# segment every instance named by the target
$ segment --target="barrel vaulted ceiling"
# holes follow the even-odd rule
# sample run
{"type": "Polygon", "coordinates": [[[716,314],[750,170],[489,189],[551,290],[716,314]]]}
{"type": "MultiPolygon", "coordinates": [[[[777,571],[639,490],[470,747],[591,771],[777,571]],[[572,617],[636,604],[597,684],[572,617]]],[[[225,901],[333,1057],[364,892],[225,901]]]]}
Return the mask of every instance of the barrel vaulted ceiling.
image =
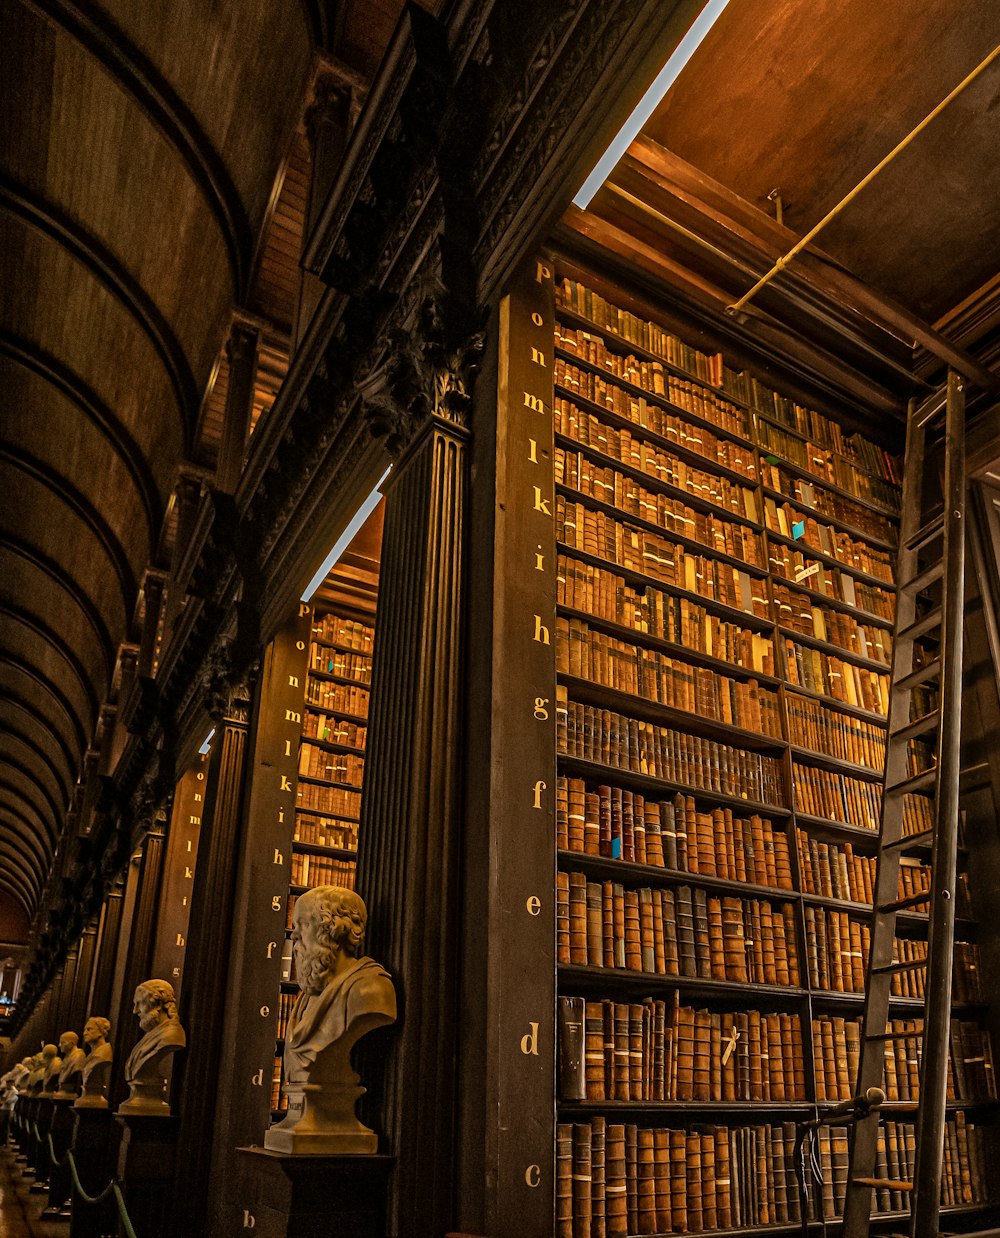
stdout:
{"type": "Polygon", "coordinates": [[[0,6],[0,52],[5,100],[0,156],[0,836],[0,900],[12,901],[30,918],[45,880],[83,762],[110,687],[119,644],[130,638],[143,574],[154,558],[177,467],[191,452],[202,396],[231,315],[250,285],[256,243],[288,137],[299,118],[314,51],[309,6],[265,0],[177,0],[169,4],[132,0],[11,0],[0,6]]]}

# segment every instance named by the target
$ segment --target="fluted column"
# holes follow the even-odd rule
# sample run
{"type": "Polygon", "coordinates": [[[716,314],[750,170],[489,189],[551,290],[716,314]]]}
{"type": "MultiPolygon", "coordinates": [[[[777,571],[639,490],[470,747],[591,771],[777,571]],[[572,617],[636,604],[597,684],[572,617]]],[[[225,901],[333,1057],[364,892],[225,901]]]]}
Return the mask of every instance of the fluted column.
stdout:
{"type": "Polygon", "coordinates": [[[251,327],[237,321],[233,326],[226,344],[226,352],[228,363],[228,381],[221,439],[217,461],[215,487],[224,494],[232,494],[239,483],[249,431],[253,402],[259,340],[259,333],[251,327]]]}
{"type": "Polygon", "coordinates": [[[174,1232],[193,1237],[209,1232],[206,1225],[217,1080],[220,1063],[233,1049],[223,1043],[226,978],[229,969],[246,762],[249,688],[245,683],[233,686],[213,739],[195,874],[187,952],[198,964],[186,972],[180,1006],[181,1020],[188,1032],[188,1046],[176,1072],[180,1077],[172,1100],[179,1118],[177,1181],[185,1186],[175,1194],[173,1220],[174,1232]]]}
{"type": "Polygon", "coordinates": [[[462,650],[463,519],[466,481],[466,430],[460,424],[434,415],[418,433],[396,467],[387,491],[374,659],[371,716],[366,759],[357,886],[370,909],[367,951],[390,970],[396,984],[400,1008],[398,1028],[366,1047],[363,1077],[372,1097],[371,1122],[388,1136],[388,1150],[397,1156],[390,1233],[411,1238],[448,1229],[452,1202],[457,984],[457,926],[461,821],[459,799],[461,720],[459,680],[462,650]],[[388,1049],[384,1078],[378,1079],[378,1058],[388,1049]]]}

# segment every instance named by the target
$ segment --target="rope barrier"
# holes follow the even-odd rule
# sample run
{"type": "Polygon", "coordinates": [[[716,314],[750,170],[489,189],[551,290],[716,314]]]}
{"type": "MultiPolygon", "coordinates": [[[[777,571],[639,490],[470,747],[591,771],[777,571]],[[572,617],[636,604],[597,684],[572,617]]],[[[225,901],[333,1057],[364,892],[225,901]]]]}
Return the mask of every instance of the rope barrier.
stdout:
{"type": "MultiPolygon", "coordinates": [[[[128,1214],[123,1192],[116,1178],[112,1178],[107,1187],[94,1196],[89,1195],[84,1189],[80,1180],[72,1149],[68,1148],[61,1160],[57,1158],[51,1134],[45,1136],[50,1161],[53,1168],[60,1168],[68,1162],[74,1190],[84,1204],[95,1206],[103,1203],[110,1195],[114,1195],[118,1214],[127,1238],[138,1238],[128,1214]]],[[[29,1131],[39,1143],[43,1140],[38,1128],[36,1122],[31,1122],[29,1131]]]]}

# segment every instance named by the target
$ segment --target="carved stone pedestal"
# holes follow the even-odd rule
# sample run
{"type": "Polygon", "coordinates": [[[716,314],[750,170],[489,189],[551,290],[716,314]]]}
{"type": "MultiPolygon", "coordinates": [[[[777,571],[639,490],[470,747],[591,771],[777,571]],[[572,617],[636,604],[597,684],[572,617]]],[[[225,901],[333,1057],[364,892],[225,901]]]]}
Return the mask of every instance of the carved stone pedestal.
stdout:
{"type": "Polygon", "coordinates": [[[37,1096],[32,1096],[25,1102],[22,1120],[22,1138],[19,1142],[25,1161],[25,1174],[32,1177],[36,1170],[38,1150],[38,1142],[35,1133],[39,1111],[39,1100],[37,1096]]]}
{"type": "Polygon", "coordinates": [[[257,1147],[236,1149],[243,1187],[243,1228],[253,1231],[254,1238],[329,1238],[330,1234],[364,1238],[385,1238],[388,1182],[395,1158],[380,1155],[334,1156],[288,1155],[257,1147]]]}
{"type": "MultiPolygon", "coordinates": [[[[110,1110],[106,1108],[73,1107],[73,1124],[72,1149],[82,1187],[91,1197],[99,1194],[108,1184],[114,1173],[114,1139],[115,1131],[110,1110]]],[[[85,1204],[74,1194],[71,1213],[70,1238],[98,1238],[114,1231],[116,1211],[113,1199],[96,1206],[85,1204]]]]}
{"type": "Polygon", "coordinates": [[[271,1127],[265,1134],[265,1149],[275,1152],[339,1157],[360,1154],[369,1155],[377,1152],[378,1136],[360,1122],[355,1115],[355,1104],[366,1089],[358,1085],[358,1076],[351,1071],[354,1084],[285,1084],[285,1091],[288,1097],[288,1114],[282,1122],[271,1127]]]}
{"type": "Polygon", "coordinates": [[[70,1198],[72,1194],[72,1179],[67,1153],[71,1145],[74,1126],[73,1097],[54,1097],[51,1102],[53,1109],[50,1132],[55,1158],[51,1165],[49,1176],[49,1196],[48,1205],[42,1214],[44,1220],[68,1219],[70,1198]]]}
{"type": "Polygon", "coordinates": [[[118,1178],[122,1184],[127,1209],[135,1232],[143,1238],[163,1238],[168,1229],[168,1213],[173,1195],[178,1123],[177,1118],[118,1114],[114,1120],[120,1129],[117,1165],[118,1178]]]}

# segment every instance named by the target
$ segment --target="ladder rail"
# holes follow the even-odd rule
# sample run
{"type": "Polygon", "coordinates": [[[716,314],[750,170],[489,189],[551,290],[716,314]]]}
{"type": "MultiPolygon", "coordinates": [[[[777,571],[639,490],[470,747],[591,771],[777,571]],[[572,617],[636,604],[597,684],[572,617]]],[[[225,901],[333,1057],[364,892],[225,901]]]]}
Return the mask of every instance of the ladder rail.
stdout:
{"type": "Polygon", "coordinates": [[[966,486],[964,450],[964,378],[950,370],[947,384],[944,566],[939,701],[941,720],[938,743],[938,774],[928,946],[927,991],[920,1076],[920,1106],[917,1127],[912,1229],[913,1238],[935,1238],[938,1228],[945,1130],[955,919],[961,750],[962,675],[963,656],[966,486]]]}

